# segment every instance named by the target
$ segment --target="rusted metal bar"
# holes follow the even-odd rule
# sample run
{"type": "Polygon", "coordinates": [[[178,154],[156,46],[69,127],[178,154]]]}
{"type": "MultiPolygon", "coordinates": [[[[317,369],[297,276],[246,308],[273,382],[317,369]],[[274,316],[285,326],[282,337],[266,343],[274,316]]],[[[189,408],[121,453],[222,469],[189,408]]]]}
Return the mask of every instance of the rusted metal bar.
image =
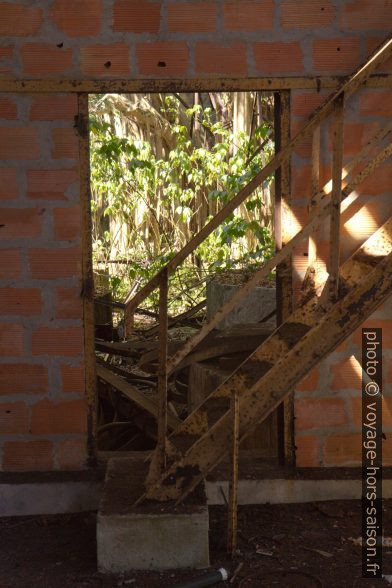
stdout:
{"type": "MultiPolygon", "coordinates": [[[[289,232],[289,223],[287,217],[287,213],[291,205],[291,191],[290,187],[291,173],[291,157],[275,172],[275,241],[276,251],[280,251],[282,247],[288,243],[292,236],[289,232]]],[[[294,458],[294,409],[293,398],[291,394],[277,410],[277,427],[278,459],[282,466],[285,462],[292,463],[294,458]]],[[[290,254],[276,269],[276,291],[277,325],[281,324],[292,312],[293,302],[292,259],[290,254]]],[[[290,91],[282,91],[275,94],[275,148],[277,152],[289,143],[290,139],[290,91]]]]}
{"type": "Polygon", "coordinates": [[[158,421],[157,450],[158,456],[157,465],[160,472],[163,472],[166,467],[166,452],[167,430],[168,413],[167,412],[167,362],[168,340],[168,272],[164,271],[161,276],[159,304],[159,356],[158,379],[158,421]]]}
{"type": "Polygon", "coordinates": [[[198,232],[168,263],[165,267],[152,278],[135,296],[126,296],[125,322],[128,323],[128,317],[132,315],[135,309],[160,283],[160,276],[163,271],[168,271],[169,275],[174,271],[176,267],[208,237],[255,189],[281,166],[291,155],[293,151],[304,139],[308,137],[319,124],[333,111],[335,101],[340,95],[345,94],[346,98],[354,93],[383,61],[387,59],[392,53],[392,38],[388,38],[365,64],[356,71],[347,81],[343,82],[336,92],[323,103],[309,118],[304,126],[276,156],[238,193],[198,232]]]}
{"type": "Polygon", "coordinates": [[[329,273],[329,294],[332,301],[337,299],[339,284],[340,248],[340,211],[342,192],[342,184],[343,152],[344,128],[344,95],[343,93],[335,103],[332,156],[332,185],[330,227],[330,248],[329,265],[328,269],[329,273]]]}
{"type": "MultiPolygon", "coordinates": [[[[196,92],[272,91],[296,89],[329,89],[333,90],[340,86],[345,77],[341,76],[288,76],[284,77],[226,78],[159,79],[127,79],[96,80],[78,79],[0,79],[0,92],[13,93],[59,93],[145,93],[152,92],[171,93],[175,92],[179,93],[196,92]]],[[[392,74],[382,74],[380,75],[372,75],[365,83],[366,87],[373,88],[392,88],[392,74]]]]}
{"type": "MultiPolygon", "coordinates": [[[[196,347],[215,326],[263,279],[279,264],[284,261],[301,242],[305,238],[309,237],[319,225],[322,219],[326,218],[330,212],[331,204],[328,194],[323,193],[320,199],[320,209],[311,213],[308,223],[272,258],[250,278],[214,316],[209,323],[205,324],[199,332],[185,343],[182,348],[171,357],[168,361],[168,373],[171,373],[190,351],[196,347]]],[[[352,182],[345,187],[342,193],[342,200],[346,198],[350,193],[384,161],[392,154],[392,143],[385,148],[354,178],[352,182]]]]}
{"type": "MultiPolygon", "coordinates": [[[[321,128],[319,125],[314,131],[312,141],[312,160],[311,183],[311,190],[309,208],[310,212],[317,204],[316,196],[320,191],[320,148],[321,128]]],[[[309,237],[308,248],[308,269],[314,268],[317,260],[317,237],[315,233],[309,237]]]]}
{"type": "Polygon", "coordinates": [[[85,392],[87,403],[87,431],[89,459],[91,463],[95,462],[96,456],[96,392],[95,351],[94,345],[95,341],[94,316],[94,288],[92,254],[92,228],[91,205],[90,174],[89,112],[88,94],[78,94],[78,112],[75,122],[75,127],[78,134],[79,148],[79,172],[82,225],[81,241],[82,251],[82,278],[83,282],[82,289],[84,336],[85,392]]]}
{"type": "Polygon", "coordinates": [[[234,557],[237,547],[238,494],[238,479],[239,457],[239,425],[240,421],[239,414],[239,398],[238,391],[235,390],[231,397],[231,405],[230,409],[231,415],[231,430],[232,434],[231,453],[231,474],[229,486],[228,517],[228,526],[227,549],[229,556],[234,557]]]}

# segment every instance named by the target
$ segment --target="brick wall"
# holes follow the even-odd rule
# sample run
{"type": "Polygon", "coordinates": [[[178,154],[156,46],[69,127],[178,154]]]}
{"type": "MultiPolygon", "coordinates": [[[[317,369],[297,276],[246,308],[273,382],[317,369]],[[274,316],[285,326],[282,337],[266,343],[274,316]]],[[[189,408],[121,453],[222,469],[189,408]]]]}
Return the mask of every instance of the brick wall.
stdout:
{"type": "MultiPolygon", "coordinates": [[[[0,93],[0,226],[0,370],[0,467],[5,470],[74,469],[86,467],[86,404],[81,290],[82,268],[78,141],[72,123],[78,107],[75,95],[11,95],[0,93]]],[[[0,79],[77,79],[234,77],[328,75],[349,74],[390,31],[392,0],[36,0],[0,1],[0,79]]],[[[356,463],[358,459],[358,388],[352,355],[359,351],[357,336],[352,338],[302,383],[296,397],[296,436],[298,464],[305,465],[356,463]]],[[[346,154],[354,153],[359,143],[391,114],[391,93],[381,90],[365,90],[351,102],[347,127],[346,154]]],[[[368,183],[364,193],[373,197],[368,209],[376,227],[388,212],[390,162],[368,183]]],[[[301,147],[293,158],[293,184],[296,212],[300,220],[306,208],[301,192],[308,182],[309,144],[301,147]]],[[[325,94],[299,91],[293,92],[293,131],[297,128],[325,94]]],[[[344,230],[344,255],[348,255],[358,241],[347,220],[344,230]]],[[[305,264],[302,250],[296,254],[295,270],[299,276],[305,264]]],[[[374,320],[387,322],[389,306],[377,313],[374,320]]],[[[327,175],[330,163],[327,158],[322,162],[327,175]]],[[[326,128],[324,145],[330,140],[326,128]]],[[[391,62],[382,69],[391,72],[391,62]]],[[[373,226],[370,222],[361,237],[373,226]]]]}

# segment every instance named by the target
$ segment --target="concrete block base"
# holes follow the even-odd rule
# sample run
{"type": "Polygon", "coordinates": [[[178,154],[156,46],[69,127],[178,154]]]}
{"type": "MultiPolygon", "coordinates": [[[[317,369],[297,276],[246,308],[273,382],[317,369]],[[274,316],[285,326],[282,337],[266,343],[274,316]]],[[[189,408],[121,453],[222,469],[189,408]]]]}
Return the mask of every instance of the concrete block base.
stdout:
{"type": "Polygon", "coordinates": [[[104,572],[119,573],[135,569],[156,570],[187,568],[204,568],[209,566],[209,520],[207,503],[204,491],[179,507],[165,503],[145,503],[135,508],[133,504],[142,493],[146,470],[146,463],[130,458],[114,458],[109,463],[97,523],[97,557],[99,570],[104,572]]]}

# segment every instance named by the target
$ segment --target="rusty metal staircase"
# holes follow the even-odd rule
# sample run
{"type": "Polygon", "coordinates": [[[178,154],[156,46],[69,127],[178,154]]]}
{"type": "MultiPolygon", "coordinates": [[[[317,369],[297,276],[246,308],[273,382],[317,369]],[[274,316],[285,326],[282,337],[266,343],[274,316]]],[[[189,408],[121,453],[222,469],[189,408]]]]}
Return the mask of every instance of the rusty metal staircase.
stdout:
{"type": "Polygon", "coordinates": [[[229,452],[233,437],[233,405],[235,408],[237,437],[242,440],[277,407],[304,376],[346,338],[392,293],[392,217],[379,229],[344,263],[340,263],[340,214],[349,207],[355,195],[355,189],[392,154],[392,143],[384,141],[392,130],[392,124],[378,132],[343,170],[343,129],[345,100],[359,88],[383,61],[392,54],[392,39],[388,39],[363,66],[348,79],[309,119],[304,127],[267,165],[261,172],[218,213],[156,276],[133,297],[126,300],[126,320],[130,318],[139,303],[158,286],[160,290],[160,347],[158,381],[159,401],[158,424],[158,443],[151,462],[145,493],[138,502],[145,499],[180,501],[188,495],[200,482],[229,452]],[[334,118],[334,128],[332,174],[332,191],[326,187],[312,194],[309,221],[276,255],[257,271],[254,275],[210,321],[171,358],[167,358],[167,320],[168,276],[259,184],[287,161],[297,145],[310,135],[317,136],[321,124],[331,113],[334,118]],[[262,278],[290,256],[296,246],[305,239],[313,240],[320,223],[330,217],[330,252],[327,280],[316,274],[310,263],[309,273],[314,279],[305,280],[301,300],[292,314],[171,434],[167,437],[167,379],[183,360],[262,278]],[[370,157],[362,169],[343,189],[341,178],[370,157]],[[374,157],[375,146],[380,149],[374,157]]]}

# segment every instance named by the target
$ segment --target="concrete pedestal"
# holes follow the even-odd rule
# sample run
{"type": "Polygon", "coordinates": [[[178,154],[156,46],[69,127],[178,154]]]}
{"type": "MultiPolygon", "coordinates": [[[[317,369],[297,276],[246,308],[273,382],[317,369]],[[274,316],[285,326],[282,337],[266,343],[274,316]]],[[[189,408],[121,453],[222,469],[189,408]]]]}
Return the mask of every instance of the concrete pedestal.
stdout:
{"type": "Polygon", "coordinates": [[[136,500],[143,492],[143,485],[147,468],[143,461],[132,458],[116,458],[109,461],[103,494],[97,520],[97,545],[98,567],[100,571],[116,573],[126,572],[134,569],[159,570],[181,568],[204,568],[209,566],[209,521],[207,504],[204,490],[177,507],[169,503],[146,502],[136,508],[132,506],[136,500]]]}
{"type": "MultiPolygon", "coordinates": [[[[276,306],[276,289],[273,287],[267,287],[260,286],[256,287],[215,327],[220,330],[224,330],[236,325],[258,323],[275,310],[276,306]]],[[[241,287],[241,285],[233,285],[221,282],[217,280],[213,280],[207,284],[206,296],[207,300],[207,319],[210,320],[241,287]]],[[[272,316],[266,323],[276,325],[276,317],[272,316]]]]}

